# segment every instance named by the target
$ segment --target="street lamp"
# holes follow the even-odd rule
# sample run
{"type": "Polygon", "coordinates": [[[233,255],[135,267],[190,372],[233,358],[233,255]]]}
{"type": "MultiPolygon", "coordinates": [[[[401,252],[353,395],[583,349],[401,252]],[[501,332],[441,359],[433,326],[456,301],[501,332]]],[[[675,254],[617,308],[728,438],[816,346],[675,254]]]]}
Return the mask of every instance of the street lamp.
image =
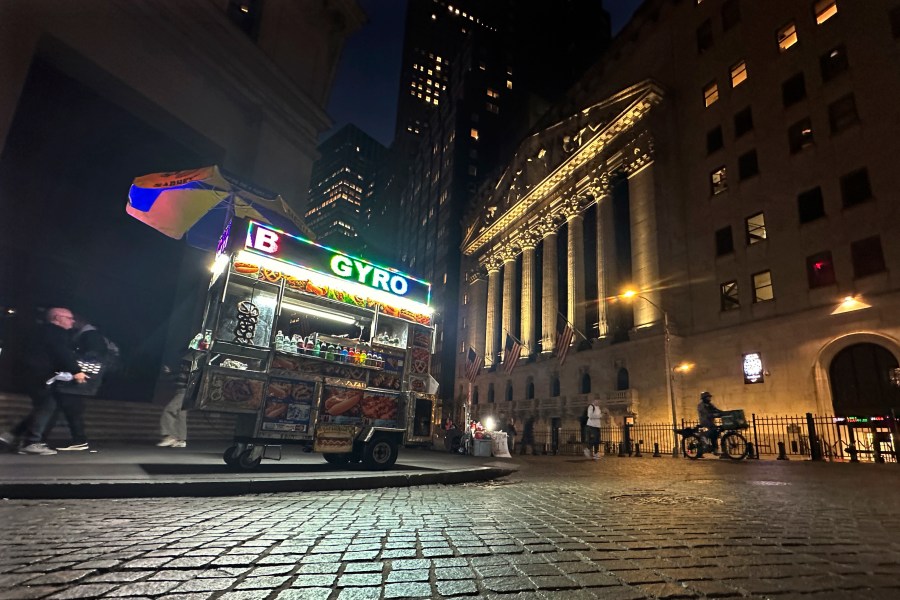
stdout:
{"type": "Polygon", "coordinates": [[[677,424],[676,403],[672,381],[673,378],[670,357],[670,337],[668,313],[661,307],[653,301],[633,290],[627,290],[621,294],[621,298],[630,299],[636,297],[644,300],[654,307],[663,315],[664,333],[664,352],[666,391],[669,398],[673,431],[673,445],[672,456],[678,458],[677,424]]]}

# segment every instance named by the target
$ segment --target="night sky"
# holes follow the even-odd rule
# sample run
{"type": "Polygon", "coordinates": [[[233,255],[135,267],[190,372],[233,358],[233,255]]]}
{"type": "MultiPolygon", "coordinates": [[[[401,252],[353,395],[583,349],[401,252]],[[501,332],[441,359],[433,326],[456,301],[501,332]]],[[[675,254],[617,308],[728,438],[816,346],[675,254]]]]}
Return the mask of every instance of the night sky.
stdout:
{"type": "MultiPolygon", "coordinates": [[[[406,0],[358,0],[370,21],[348,40],[341,58],[327,110],[334,121],[334,128],[324,135],[323,139],[347,123],[353,123],[386,146],[392,142],[396,113],[406,0]]],[[[605,0],[604,8],[611,13],[613,33],[619,32],[643,0],[605,0]]]]}

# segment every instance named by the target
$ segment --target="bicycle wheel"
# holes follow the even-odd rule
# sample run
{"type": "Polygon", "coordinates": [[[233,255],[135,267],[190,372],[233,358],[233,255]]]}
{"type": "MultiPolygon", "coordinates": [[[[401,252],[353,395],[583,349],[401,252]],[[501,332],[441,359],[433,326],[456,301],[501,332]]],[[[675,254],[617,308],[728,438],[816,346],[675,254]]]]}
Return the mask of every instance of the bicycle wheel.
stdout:
{"type": "Polygon", "coordinates": [[[749,451],[748,443],[745,437],[737,431],[727,433],[723,436],[720,442],[722,452],[729,458],[735,460],[742,460],[748,455],[749,451]]]}
{"type": "Polygon", "coordinates": [[[682,446],[683,454],[690,459],[695,460],[702,456],[702,440],[698,437],[694,435],[685,435],[682,441],[682,446]]]}

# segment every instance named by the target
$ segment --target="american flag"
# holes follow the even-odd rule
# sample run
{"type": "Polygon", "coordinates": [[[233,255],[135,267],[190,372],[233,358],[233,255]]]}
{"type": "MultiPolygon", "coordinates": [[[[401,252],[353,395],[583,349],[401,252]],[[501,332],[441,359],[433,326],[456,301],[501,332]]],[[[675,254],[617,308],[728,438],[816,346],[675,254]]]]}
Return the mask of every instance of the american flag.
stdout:
{"type": "Polygon", "coordinates": [[[468,351],[466,364],[465,375],[468,380],[473,383],[483,367],[483,357],[478,355],[473,348],[470,347],[468,351]]]}
{"type": "Polygon", "coordinates": [[[505,351],[503,367],[505,373],[510,375],[516,365],[520,355],[523,344],[508,333],[507,333],[505,345],[505,351]]]}
{"type": "Polygon", "coordinates": [[[558,362],[560,367],[562,367],[567,356],[574,334],[574,329],[567,323],[561,333],[559,333],[556,344],[558,362]]]}

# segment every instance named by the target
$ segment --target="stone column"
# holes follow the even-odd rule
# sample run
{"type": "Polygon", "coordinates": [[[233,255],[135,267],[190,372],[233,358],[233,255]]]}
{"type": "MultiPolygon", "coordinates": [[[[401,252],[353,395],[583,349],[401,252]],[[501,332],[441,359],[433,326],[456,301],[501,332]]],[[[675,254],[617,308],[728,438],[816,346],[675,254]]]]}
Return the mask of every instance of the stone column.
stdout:
{"type": "MultiPolygon", "coordinates": [[[[502,328],[500,332],[500,344],[504,361],[507,360],[505,346],[507,332],[516,337],[515,324],[515,317],[517,305],[516,258],[518,254],[518,249],[512,246],[507,245],[504,249],[502,254],[504,275],[503,284],[502,311],[502,328]]],[[[514,361],[519,357],[512,357],[514,361]]]]}
{"type": "Polygon", "coordinates": [[[484,358],[485,366],[493,366],[496,358],[498,333],[500,324],[498,310],[498,302],[500,298],[500,283],[499,276],[502,263],[497,257],[489,256],[485,262],[488,278],[486,308],[485,335],[484,358]]]}
{"type": "MultiPolygon", "coordinates": [[[[659,274],[658,232],[655,207],[655,191],[654,168],[648,157],[642,156],[635,160],[628,168],[628,185],[630,209],[630,221],[632,252],[632,270],[633,284],[638,292],[652,302],[662,307],[659,274]]],[[[638,298],[633,301],[634,321],[635,328],[661,320],[663,316],[659,310],[647,302],[638,298]]]]}
{"type": "Polygon", "coordinates": [[[524,357],[535,353],[536,347],[535,311],[536,289],[534,285],[535,273],[535,249],[539,239],[539,235],[532,231],[522,233],[518,240],[522,247],[522,254],[523,258],[521,292],[520,323],[520,328],[522,340],[525,346],[522,351],[524,357]]]}
{"type": "Polygon", "coordinates": [[[605,181],[596,191],[597,217],[596,237],[597,257],[598,325],[599,331],[598,338],[605,338],[609,333],[608,310],[607,302],[610,295],[615,295],[617,291],[609,289],[610,283],[614,280],[615,256],[613,222],[611,189],[605,181]]]}
{"type": "Polygon", "coordinates": [[[583,218],[579,201],[573,198],[565,205],[564,212],[567,220],[568,230],[567,279],[568,283],[567,312],[567,319],[580,332],[585,332],[585,290],[583,218]]]}
{"type": "Polygon", "coordinates": [[[558,311],[557,253],[557,225],[551,220],[546,220],[540,224],[538,231],[543,237],[542,291],[542,354],[550,354],[555,348],[557,331],[558,311]]]}
{"type": "Polygon", "coordinates": [[[487,273],[482,267],[470,272],[468,277],[469,285],[469,309],[467,313],[467,342],[480,356],[484,356],[486,338],[484,333],[486,328],[487,294],[487,273]]]}

